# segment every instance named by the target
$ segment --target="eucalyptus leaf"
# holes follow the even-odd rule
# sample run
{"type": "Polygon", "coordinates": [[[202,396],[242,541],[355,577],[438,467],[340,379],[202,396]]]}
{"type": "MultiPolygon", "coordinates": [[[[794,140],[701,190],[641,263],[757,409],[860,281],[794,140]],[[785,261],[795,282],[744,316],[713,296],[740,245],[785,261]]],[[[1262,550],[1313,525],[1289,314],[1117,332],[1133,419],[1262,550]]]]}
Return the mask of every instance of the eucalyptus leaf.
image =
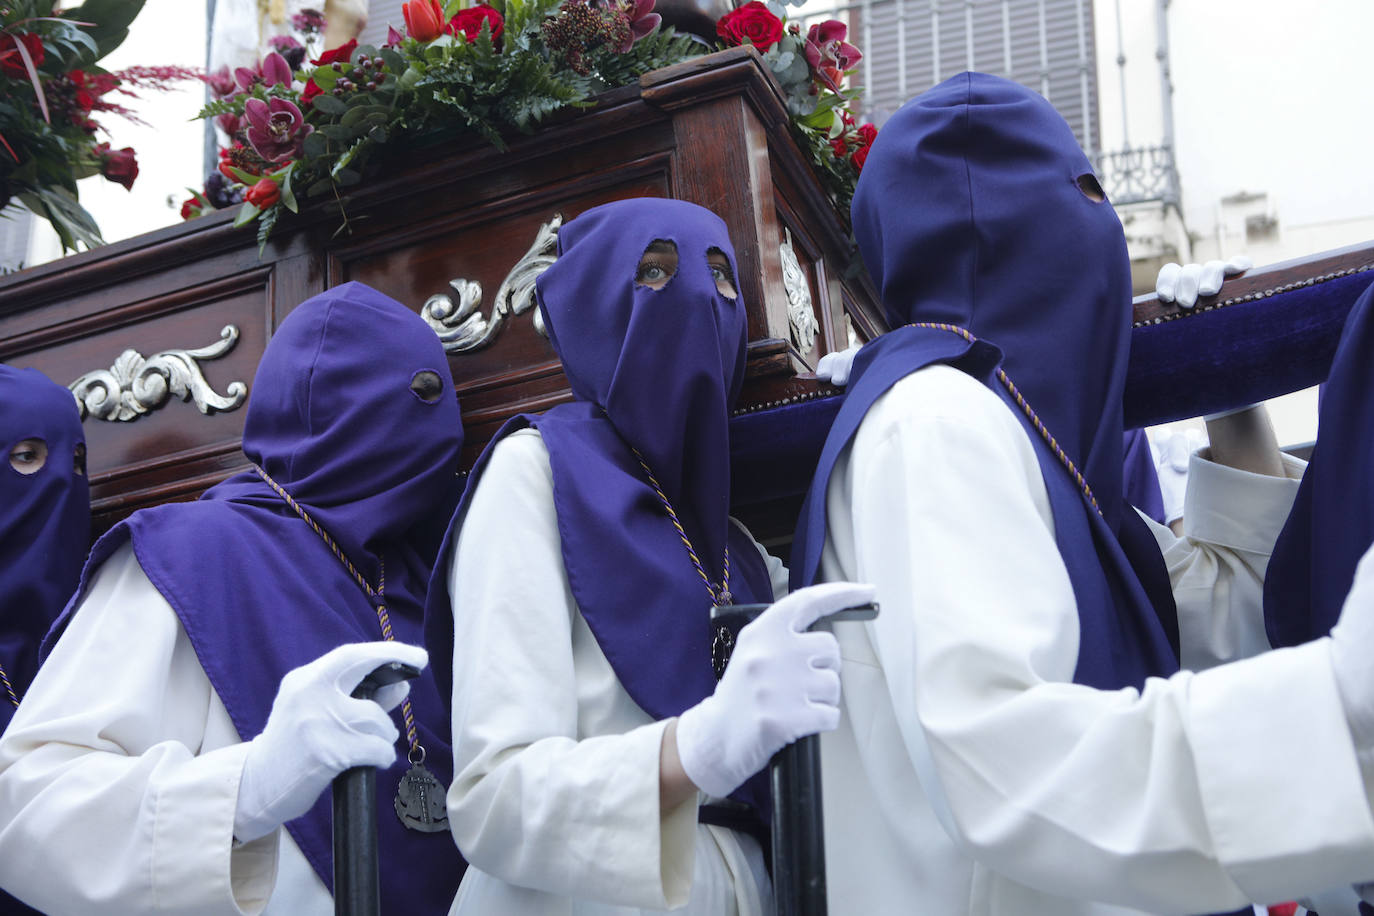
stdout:
{"type": "Polygon", "coordinates": [[[316,110],[328,115],[340,115],[347,111],[347,106],[339,99],[327,93],[316,96],[311,103],[316,110]]]}
{"type": "Polygon", "coordinates": [[[348,126],[341,124],[326,124],[319,127],[316,132],[321,134],[328,139],[346,143],[352,141],[357,135],[355,130],[348,126]]]}
{"type": "Polygon", "coordinates": [[[358,172],[345,168],[337,171],[334,176],[335,179],[340,186],[347,187],[358,184],[361,180],[361,176],[358,172]]]}
{"type": "Polygon", "coordinates": [[[371,58],[378,56],[378,49],[373,46],[365,44],[359,44],[354,50],[350,56],[350,61],[355,64],[361,57],[365,56],[371,58]]]}
{"type": "MultiPolygon", "coordinates": [[[[296,167],[294,163],[281,174],[282,181],[280,185],[281,203],[284,207],[294,213],[299,212],[297,200],[292,188],[292,180],[296,167]]],[[[273,216],[267,230],[270,231],[270,226],[275,223],[276,216],[273,216]]],[[[260,228],[260,240],[265,236],[260,228]]]]}
{"type": "Polygon", "coordinates": [[[234,228],[239,228],[248,224],[258,217],[261,211],[254,204],[245,201],[242,206],[233,224],[234,228]]]}
{"type": "Polygon", "coordinates": [[[314,69],[310,77],[321,90],[327,91],[333,88],[340,76],[339,72],[332,66],[321,66],[314,69]]]}
{"type": "Polygon", "coordinates": [[[314,159],[326,155],[328,147],[327,141],[317,128],[317,130],[306,136],[303,145],[303,156],[308,159],[314,159]]]}
{"type": "Polygon", "coordinates": [[[383,48],[379,53],[385,63],[388,70],[395,74],[403,73],[407,67],[405,59],[402,55],[393,49],[389,48],[383,48]]]}

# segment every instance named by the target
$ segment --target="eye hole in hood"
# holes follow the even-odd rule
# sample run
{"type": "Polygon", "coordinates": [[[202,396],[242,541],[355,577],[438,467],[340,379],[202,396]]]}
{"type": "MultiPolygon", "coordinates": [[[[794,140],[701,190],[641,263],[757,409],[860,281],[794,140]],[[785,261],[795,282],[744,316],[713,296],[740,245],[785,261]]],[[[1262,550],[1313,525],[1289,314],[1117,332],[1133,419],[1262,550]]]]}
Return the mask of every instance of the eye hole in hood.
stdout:
{"type": "Polygon", "coordinates": [[[1107,200],[1106,195],[1096,177],[1091,173],[1086,173],[1079,176],[1076,180],[1079,190],[1090,200],[1096,203],[1101,203],[1107,200]]]}
{"type": "Polygon", "coordinates": [[[413,377],[409,387],[413,394],[423,403],[432,404],[437,403],[443,392],[444,385],[440,375],[432,370],[419,370],[413,377]]]}

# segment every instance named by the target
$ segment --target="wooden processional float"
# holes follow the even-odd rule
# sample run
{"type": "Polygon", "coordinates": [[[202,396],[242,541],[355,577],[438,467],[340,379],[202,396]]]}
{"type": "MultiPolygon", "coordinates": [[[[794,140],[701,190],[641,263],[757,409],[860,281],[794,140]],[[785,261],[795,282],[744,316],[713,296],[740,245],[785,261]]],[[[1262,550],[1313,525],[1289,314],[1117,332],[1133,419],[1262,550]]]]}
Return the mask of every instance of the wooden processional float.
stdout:
{"type": "MultiPolygon", "coordinates": [[[[331,286],[357,279],[420,311],[445,344],[463,411],[468,466],[508,417],[570,400],[571,393],[533,305],[534,279],[554,259],[558,225],[590,207],[628,196],[667,196],[702,204],[725,219],[736,250],[750,337],[745,387],[732,428],[734,511],[765,543],[784,548],[842,392],[804,376],[822,355],[887,330],[873,287],[851,250],[847,232],[789,130],[783,95],[752,48],[733,48],[647,74],[637,85],[609,92],[592,109],[556,118],[532,136],[514,138],[504,154],[477,140],[414,150],[381,178],[354,190],[347,208],[352,233],[335,235],[340,215],[315,207],[277,228],[261,256],[253,232],[233,228],[234,211],[221,212],[0,278],[0,363],[36,368],[72,389],[83,411],[96,536],[138,508],[190,498],[247,465],[240,451],[244,409],[256,366],[271,333],[292,307],[331,286]]],[[[1250,271],[1189,310],[1138,297],[1125,404],[1127,426],[1143,426],[1249,403],[1315,384],[1325,378],[1346,313],[1374,277],[1373,243],[1250,271]]],[[[824,913],[824,869],[815,858],[789,865],[796,887],[777,886],[781,913],[824,913]]],[[[774,787],[789,804],[779,821],[805,825],[820,807],[814,755],[792,765],[793,783],[774,787]]],[[[818,836],[793,838],[793,855],[823,855],[818,836]]]]}

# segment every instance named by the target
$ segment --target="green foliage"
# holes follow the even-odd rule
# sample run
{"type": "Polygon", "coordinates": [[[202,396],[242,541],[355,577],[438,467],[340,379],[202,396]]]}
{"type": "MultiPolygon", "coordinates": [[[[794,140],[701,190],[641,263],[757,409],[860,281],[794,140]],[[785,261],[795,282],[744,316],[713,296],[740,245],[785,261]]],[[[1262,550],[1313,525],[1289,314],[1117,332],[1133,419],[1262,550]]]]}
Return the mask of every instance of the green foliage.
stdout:
{"type": "Polygon", "coordinates": [[[146,0],[86,0],[80,7],[63,11],[62,16],[75,22],[88,22],[93,24],[82,29],[93,40],[96,50],[94,60],[99,60],[119,46],[127,38],[129,27],[144,6],[146,0]]]}
{"type": "MultiPolygon", "coordinates": [[[[242,113],[247,98],[286,98],[298,105],[312,131],[302,139],[298,154],[282,180],[282,200],[265,210],[241,210],[240,220],[258,220],[259,241],[264,244],[284,209],[294,212],[310,198],[333,197],[348,228],[343,190],[366,179],[376,151],[421,137],[461,140],[477,136],[503,151],[511,134],[532,132],[551,115],[565,108],[590,107],[596,94],[635,83],[643,74],[707,52],[703,45],[668,28],[657,29],[620,51],[630,32],[626,5],[589,5],[576,0],[494,0],[489,4],[504,16],[502,34],[494,40],[489,22],[470,42],[464,35],[442,35],[429,43],[407,38],[391,48],[357,47],[349,61],[307,69],[296,77],[312,81],[319,91],[308,104],[300,92],[284,87],[263,87],[206,105],[200,117],[242,113]]],[[[832,150],[830,140],[854,129],[852,119],[838,117],[849,99],[818,86],[805,55],[805,39],[790,30],[763,60],[783,87],[793,119],[793,133],[839,206],[846,209],[858,173],[853,163],[832,150]]],[[[462,4],[449,0],[445,13],[451,16],[462,4]]],[[[256,176],[235,174],[247,186],[256,176]]]]}

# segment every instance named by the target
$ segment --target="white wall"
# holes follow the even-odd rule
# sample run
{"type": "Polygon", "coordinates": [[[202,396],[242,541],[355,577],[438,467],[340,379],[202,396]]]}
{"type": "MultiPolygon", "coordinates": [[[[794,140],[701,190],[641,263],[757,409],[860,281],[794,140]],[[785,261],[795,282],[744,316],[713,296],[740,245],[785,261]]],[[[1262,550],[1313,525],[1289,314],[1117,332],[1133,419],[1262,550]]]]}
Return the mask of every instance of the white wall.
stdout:
{"type": "MultiPolygon", "coordinates": [[[[203,122],[192,120],[204,103],[204,86],[199,80],[183,82],[170,92],[146,92],[136,99],[116,93],[111,98],[132,110],[150,126],[138,126],[115,114],[102,113],[95,119],[107,130],[96,137],[117,149],[130,146],[136,150],[140,171],[131,191],[97,175],[78,182],[81,202],[95,218],[107,243],[180,222],[179,206],[188,195],[187,187],[202,187],[203,122]]],[[[111,72],[135,65],[177,65],[200,68],[204,66],[206,25],[204,0],[148,0],[124,43],[100,63],[111,72]]],[[[29,265],[49,260],[61,255],[58,239],[46,222],[40,222],[31,243],[29,265]]]]}
{"type": "MultiPolygon", "coordinates": [[[[1217,233],[1221,198],[1242,191],[1267,193],[1271,212],[1279,218],[1280,242],[1257,246],[1251,254],[1260,264],[1374,238],[1374,181],[1369,176],[1369,151],[1374,141],[1374,59],[1367,51],[1368,36],[1374,33],[1374,4],[1366,0],[1328,0],[1300,5],[1280,0],[1171,0],[1168,15],[1176,148],[1186,224],[1197,240],[1196,258],[1245,250],[1244,238],[1217,233]]],[[[1122,146],[1121,81],[1116,63],[1118,7],[1125,46],[1128,134],[1131,145],[1156,145],[1162,136],[1159,69],[1154,56],[1156,37],[1154,0],[1097,0],[1096,11],[1102,132],[1108,148],[1122,146]]]]}

